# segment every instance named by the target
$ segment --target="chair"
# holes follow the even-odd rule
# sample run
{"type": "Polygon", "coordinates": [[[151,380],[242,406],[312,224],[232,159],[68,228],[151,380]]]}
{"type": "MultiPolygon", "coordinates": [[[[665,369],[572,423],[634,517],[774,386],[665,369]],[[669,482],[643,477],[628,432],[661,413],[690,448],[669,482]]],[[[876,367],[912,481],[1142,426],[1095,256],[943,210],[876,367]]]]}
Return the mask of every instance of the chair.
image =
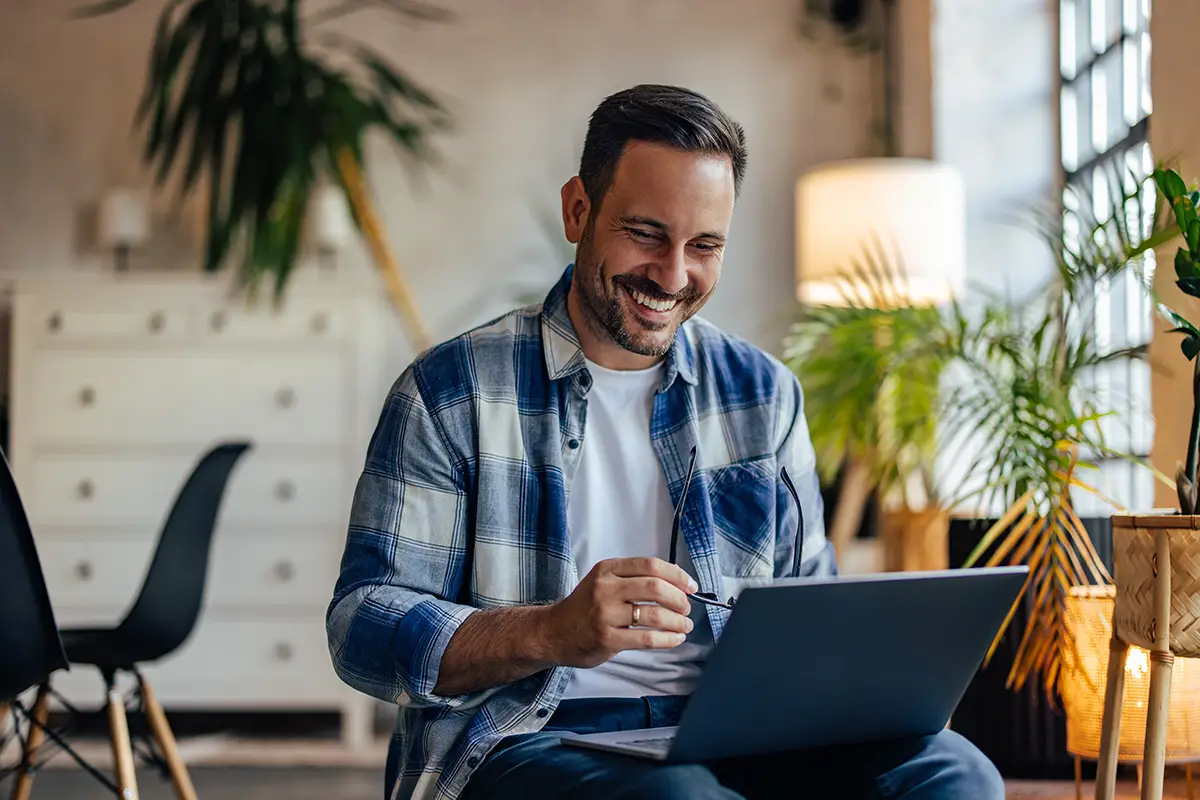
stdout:
{"type": "MultiPolygon", "coordinates": [[[[196,794],[164,712],[140,667],[175,652],[191,635],[201,609],[212,540],[220,505],[233,468],[251,445],[242,441],[218,445],[201,458],[177,496],[168,516],[138,596],[121,622],[114,628],[65,629],[60,632],[68,663],[97,667],[105,682],[118,784],[115,788],[122,797],[136,797],[134,766],[125,717],[124,700],[116,690],[116,675],[124,671],[135,678],[140,706],[161,756],[152,755],[152,760],[169,775],[179,800],[195,800],[196,794]]],[[[47,679],[38,692],[50,690],[47,679]]]]}
{"type": "Polygon", "coordinates": [[[31,720],[25,741],[22,762],[16,769],[16,780],[13,796],[16,800],[26,800],[32,778],[32,763],[26,754],[40,746],[44,730],[32,719],[46,720],[48,695],[40,688],[31,711],[26,710],[19,699],[26,690],[48,684],[51,673],[69,667],[59,635],[31,531],[6,458],[0,450],[0,610],[0,653],[4,654],[0,661],[0,725],[10,708],[13,715],[13,732],[19,737],[21,715],[31,720]]]}

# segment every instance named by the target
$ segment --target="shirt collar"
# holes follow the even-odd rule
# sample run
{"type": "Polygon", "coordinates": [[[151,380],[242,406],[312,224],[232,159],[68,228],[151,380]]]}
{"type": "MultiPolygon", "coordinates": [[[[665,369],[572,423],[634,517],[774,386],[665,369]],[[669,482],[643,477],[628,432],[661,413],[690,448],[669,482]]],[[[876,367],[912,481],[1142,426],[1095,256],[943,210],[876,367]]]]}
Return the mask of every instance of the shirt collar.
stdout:
{"type": "MultiPolygon", "coordinates": [[[[561,277],[545,298],[541,314],[541,322],[544,356],[548,373],[551,381],[569,377],[586,368],[585,358],[567,308],[567,297],[573,274],[574,264],[569,264],[561,277]]],[[[689,322],[685,322],[677,333],[667,357],[667,366],[660,391],[666,391],[678,376],[691,386],[697,385],[695,346],[692,340],[689,322]]]]}

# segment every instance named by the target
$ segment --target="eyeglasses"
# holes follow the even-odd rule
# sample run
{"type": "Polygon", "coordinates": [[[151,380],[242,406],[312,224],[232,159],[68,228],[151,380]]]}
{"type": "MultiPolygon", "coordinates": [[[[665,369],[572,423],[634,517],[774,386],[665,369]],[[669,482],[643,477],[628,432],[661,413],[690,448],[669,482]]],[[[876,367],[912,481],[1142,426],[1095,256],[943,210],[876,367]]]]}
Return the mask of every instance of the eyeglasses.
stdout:
{"type": "MultiPolygon", "coordinates": [[[[677,550],[680,526],[688,492],[693,477],[697,456],[697,447],[692,446],[690,456],[690,462],[679,500],[674,510],[669,551],[669,560],[672,565],[676,564],[677,550]]],[[[780,476],[793,500],[796,505],[798,517],[794,553],[793,575],[798,574],[804,527],[803,511],[796,488],[785,467],[782,467],[780,476]]],[[[729,610],[733,608],[736,598],[730,597],[728,602],[721,601],[715,593],[698,591],[690,595],[691,598],[705,605],[710,605],[729,610]]]]}

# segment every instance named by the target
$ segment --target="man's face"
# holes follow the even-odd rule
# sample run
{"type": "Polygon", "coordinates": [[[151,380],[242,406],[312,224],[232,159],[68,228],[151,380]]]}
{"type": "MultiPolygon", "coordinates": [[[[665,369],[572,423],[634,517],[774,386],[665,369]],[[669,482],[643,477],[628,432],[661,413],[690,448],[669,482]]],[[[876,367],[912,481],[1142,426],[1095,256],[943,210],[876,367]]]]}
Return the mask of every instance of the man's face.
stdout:
{"type": "Polygon", "coordinates": [[[678,327],[702,307],[718,283],[735,200],[732,165],[728,157],[685,152],[663,145],[632,141],[621,158],[611,186],[599,208],[591,207],[578,176],[563,187],[563,207],[567,238],[578,246],[571,293],[573,314],[578,314],[589,331],[579,331],[587,352],[588,339],[615,357],[608,360],[628,363],[615,348],[640,356],[658,358],[668,352],[678,327]]]}

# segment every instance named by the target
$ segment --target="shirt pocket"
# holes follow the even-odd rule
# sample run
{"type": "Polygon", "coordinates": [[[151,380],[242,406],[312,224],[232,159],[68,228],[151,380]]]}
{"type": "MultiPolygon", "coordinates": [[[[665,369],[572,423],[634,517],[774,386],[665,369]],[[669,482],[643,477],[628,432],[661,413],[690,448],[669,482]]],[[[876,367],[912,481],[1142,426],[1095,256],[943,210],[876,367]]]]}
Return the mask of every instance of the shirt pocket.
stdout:
{"type": "Polygon", "coordinates": [[[745,587],[772,583],[774,579],[774,557],[776,534],[776,504],[778,479],[773,459],[758,459],[750,462],[738,462],[718,470],[713,474],[710,492],[716,548],[718,553],[722,600],[737,596],[745,587]]]}

